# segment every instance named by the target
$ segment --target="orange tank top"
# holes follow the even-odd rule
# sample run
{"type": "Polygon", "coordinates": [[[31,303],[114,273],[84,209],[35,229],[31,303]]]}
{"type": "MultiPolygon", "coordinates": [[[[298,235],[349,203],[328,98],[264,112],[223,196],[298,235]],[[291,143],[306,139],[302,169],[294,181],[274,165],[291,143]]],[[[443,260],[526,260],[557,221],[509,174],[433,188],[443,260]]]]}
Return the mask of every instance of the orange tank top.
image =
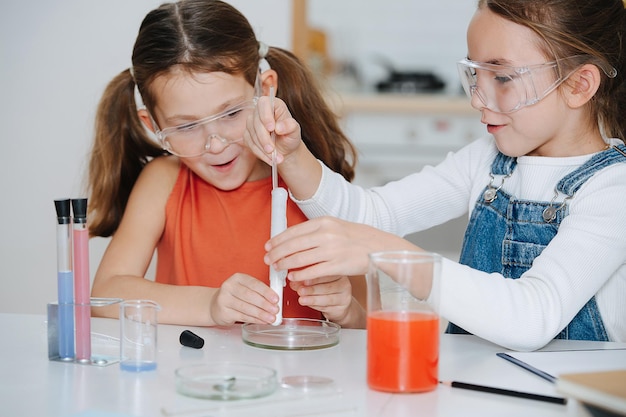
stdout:
{"type": "MultiPolygon", "coordinates": [[[[263,246],[270,236],[271,208],[271,177],[256,181],[246,182],[238,189],[231,191],[220,190],[200,178],[185,165],[181,165],[177,180],[167,202],[165,228],[157,249],[156,281],[167,284],[218,287],[234,273],[243,273],[253,276],[269,285],[269,267],[262,261],[265,254],[263,246]]],[[[297,294],[287,285],[283,292],[283,317],[322,318],[321,312],[299,305],[297,294]]],[[[307,219],[294,202],[287,200],[287,221],[289,226],[303,222],[307,219]]]]}

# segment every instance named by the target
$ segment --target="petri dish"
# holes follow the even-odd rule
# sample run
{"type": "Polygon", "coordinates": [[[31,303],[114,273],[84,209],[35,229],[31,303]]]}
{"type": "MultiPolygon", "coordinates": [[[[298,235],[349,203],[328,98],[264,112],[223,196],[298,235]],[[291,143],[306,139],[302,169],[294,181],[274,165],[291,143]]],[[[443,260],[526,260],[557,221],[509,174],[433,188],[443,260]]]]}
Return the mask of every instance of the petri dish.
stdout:
{"type": "Polygon", "coordinates": [[[215,400],[232,400],[257,398],[269,395],[275,391],[278,385],[276,371],[272,368],[250,364],[229,362],[212,363],[182,367],[175,370],[177,392],[190,397],[215,400]]]}
{"type": "Polygon", "coordinates": [[[281,387],[291,389],[298,390],[304,392],[326,390],[334,387],[334,380],[328,377],[312,375],[290,375],[282,378],[280,382],[281,387]]]}
{"type": "Polygon", "coordinates": [[[276,326],[269,324],[257,324],[247,323],[242,326],[242,337],[244,342],[251,346],[262,348],[280,350],[311,350],[327,348],[337,345],[339,341],[340,326],[334,323],[323,320],[296,318],[284,318],[281,324],[276,326]]]}

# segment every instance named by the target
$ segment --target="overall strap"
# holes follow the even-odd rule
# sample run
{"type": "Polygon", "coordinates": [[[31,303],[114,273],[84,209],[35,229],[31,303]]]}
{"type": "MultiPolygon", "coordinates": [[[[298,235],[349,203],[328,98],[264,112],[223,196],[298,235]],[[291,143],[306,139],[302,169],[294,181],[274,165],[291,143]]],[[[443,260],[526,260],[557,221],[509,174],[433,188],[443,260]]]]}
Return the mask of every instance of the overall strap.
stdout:
{"type": "Polygon", "coordinates": [[[492,175],[507,175],[511,174],[515,167],[517,162],[517,158],[512,157],[504,155],[502,152],[498,152],[493,162],[491,167],[491,171],[492,175]]]}
{"type": "Polygon", "coordinates": [[[585,182],[588,179],[599,170],[615,163],[626,162],[626,145],[621,145],[617,146],[613,146],[607,150],[599,153],[595,155],[584,164],[577,169],[560,180],[556,187],[558,191],[570,197],[574,195],[585,182]]]}

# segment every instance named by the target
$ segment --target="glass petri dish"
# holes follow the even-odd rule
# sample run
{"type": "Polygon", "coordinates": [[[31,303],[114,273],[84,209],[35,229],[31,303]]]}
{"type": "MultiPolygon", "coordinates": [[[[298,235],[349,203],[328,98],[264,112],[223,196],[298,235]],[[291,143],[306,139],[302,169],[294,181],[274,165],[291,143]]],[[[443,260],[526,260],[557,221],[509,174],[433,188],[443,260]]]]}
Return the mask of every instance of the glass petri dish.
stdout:
{"type": "Polygon", "coordinates": [[[298,390],[304,392],[326,390],[334,387],[334,380],[331,378],[321,376],[309,375],[292,375],[283,377],[280,381],[281,387],[291,389],[298,390]]]}
{"type": "Polygon", "coordinates": [[[254,324],[250,323],[242,325],[242,337],[244,342],[249,345],[262,348],[280,350],[311,350],[327,348],[339,344],[339,336],[340,326],[334,323],[323,320],[296,318],[284,318],[281,324],[277,326],[269,324],[254,324]]]}
{"type": "Polygon", "coordinates": [[[190,397],[215,400],[232,400],[258,398],[269,395],[275,391],[278,385],[276,371],[272,368],[249,364],[229,362],[212,363],[182,367],[175,370],[177,392],[190,397]]]}

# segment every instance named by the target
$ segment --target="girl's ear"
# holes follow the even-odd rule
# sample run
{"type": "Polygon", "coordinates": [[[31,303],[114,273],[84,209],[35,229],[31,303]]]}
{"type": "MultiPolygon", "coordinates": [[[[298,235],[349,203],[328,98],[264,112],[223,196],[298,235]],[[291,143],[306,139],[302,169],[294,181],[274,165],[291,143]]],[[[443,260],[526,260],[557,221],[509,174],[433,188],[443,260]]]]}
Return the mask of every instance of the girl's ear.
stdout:
{"type": "Polygon", "coordinates": [[[573,108],[578,108],[583,106],[590,101],[597,91],[600,85],[601,79],[601,74],[599,68],[592,64],[585,64],[573,73],[569,78],[566,84],[565,94],[568,105],[573,108]]]}
{"type": "Polygon", "coordinates": [[[155,126],[153,126],[153,124],[152,119],[146,109],[145,108],[143,109],[137,110],[137,113],[139,118],[146,128],[152,132],[155,132],[155,126]]]}
{"type": "Polygon", "coordinates": [[[278,76],[276,71],[272,69],[269,69],[260,74],[261,80],[261,84],[263,95],[269,95],[270,91],[270,87],[273,86],[274,88],[274,94],[277,94],[278,80],[278,76]]]}

